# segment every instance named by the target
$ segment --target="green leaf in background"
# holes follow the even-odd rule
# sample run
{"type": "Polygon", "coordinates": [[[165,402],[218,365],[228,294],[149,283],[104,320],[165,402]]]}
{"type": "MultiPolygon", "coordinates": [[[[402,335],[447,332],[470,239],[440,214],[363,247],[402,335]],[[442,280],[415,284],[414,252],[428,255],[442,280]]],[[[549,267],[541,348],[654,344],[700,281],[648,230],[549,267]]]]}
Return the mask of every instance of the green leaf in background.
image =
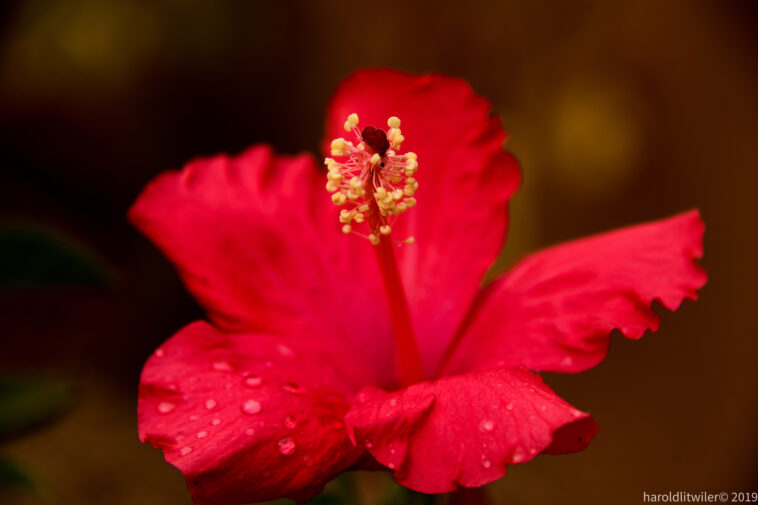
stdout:
{"type": "Polygon", "coordinates": [[[0,441],[8,439],[36,428],[45,423],[51,421],[64,412],[72,403],[73,397],[71,384],[65,380],[40,379],[25,377],[5,377],[0,379],[0,441]]]}
{"type": "Polygon", "coordinates": [[[26,471],[22,469],[13,462],[4,458],[0,458],[0,492],[9,493],[7,492],[28,491],[35,490],[37,487],[33,479],[26,471]]]}
{"type": "Polygon", "coordinates": [[[84,247],[76,242],[57,233],[36,226],[8,225],[0,225],[0,289],[18,286],[63,285],[103,285],[108,283],[110,276],[103,263],[84,247]]]}

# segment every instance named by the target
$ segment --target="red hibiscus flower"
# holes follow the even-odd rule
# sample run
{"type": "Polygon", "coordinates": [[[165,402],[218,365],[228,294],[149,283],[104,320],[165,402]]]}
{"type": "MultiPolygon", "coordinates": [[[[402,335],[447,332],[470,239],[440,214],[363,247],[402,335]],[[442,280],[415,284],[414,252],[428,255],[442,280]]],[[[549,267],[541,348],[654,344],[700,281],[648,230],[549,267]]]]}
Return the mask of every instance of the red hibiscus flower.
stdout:
{"type": "Polygon", "coordinates": [[[503,476],[508,464],[523,463],[539,455],[583,450],[598,430],[592,417],[568,405],[545,385],[535,371],[578,372],[598,364],[607,353],[609,334],[614,328],[633,340],[659,327],[653,300],[674,311],[684,299],[695,299],[707,276],[694,262],[702,253],[703,223],[696,211],[558,246],[528,257],[483,289],[482,277],[501,249],[507,228],[507,202],[520,183],[517,163],[501,148],[506,136],[497,117],[489,115],[490,104],[460,80],[436,75],[417,76],[388,71],[361,71],[340,85],[328,111],[327,138],[353,137],[332,143],[327,175],[310,155],[280,156],[261,144],[234,158],[222,155],[190,162],[182,171],[162,174],[151,182],[130,211],[130,219],[174,262],[188,288],[207,310],[208,320],[189,324],[160,347],[144,366],[139,391],[139,434],[183,472],[197,504],[242,503],[285,496],[305,500],[342,471],[374,465],[391,469],[397,482],[420,492],[437,493],[484,485],[503,476]]]}

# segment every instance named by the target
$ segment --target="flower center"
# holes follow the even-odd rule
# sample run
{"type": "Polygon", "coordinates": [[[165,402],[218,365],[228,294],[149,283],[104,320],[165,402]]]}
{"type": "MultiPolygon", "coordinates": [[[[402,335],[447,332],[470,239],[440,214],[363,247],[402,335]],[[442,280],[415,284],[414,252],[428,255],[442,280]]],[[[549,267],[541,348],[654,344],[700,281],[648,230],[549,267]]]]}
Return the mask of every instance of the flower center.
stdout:
{"type": "MultiPolygon", "coordinates": [[[[413,176],[418,168],[417,155],[413,153],[397,154],[404,139],[400,129],[400,120],[396,117],[390,117],[387,122],[388,132],[373,126],[366,126],[361,132],[358,128],[359,117],[354,113],[349,115],[344,125],[345,130],[354,134],[354,142],[339,137],[331,142],[331,155],[340,159],[325,158],[328,169],[326,189],[332,194],[332,201],[335,205],[346,207],[341,210],[339,220],[343,224],[342,231],[347,234],[352,233],[367,238],[373,245],[379,245],[381,236],[389,236],[397,217],[416,204],[414,196],[419,184],[413,176]],[[354,226],[366,222],[369,233],[365,234],[355,231],[354,226]]],[[[413,243],[412,236],[399,243],[413,243]]]]}

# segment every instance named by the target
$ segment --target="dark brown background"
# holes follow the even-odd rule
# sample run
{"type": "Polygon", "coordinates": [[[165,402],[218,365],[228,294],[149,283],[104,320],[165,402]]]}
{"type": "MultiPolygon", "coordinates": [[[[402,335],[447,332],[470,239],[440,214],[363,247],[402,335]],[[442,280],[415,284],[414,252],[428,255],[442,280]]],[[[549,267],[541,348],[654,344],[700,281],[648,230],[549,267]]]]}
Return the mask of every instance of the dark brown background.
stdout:
{"type": "Polygon", "coordinates": [[[661,1],[298,2],[29,0],[3,3],[0,47],[0,218],[43,223],[88,243],[110,266],[117,277],[111,289],[23,290],[0,295],[3,371],[52,370],[75,379],[80,388],[76,407],[58,424],[2,449],[34,470],[45,484],[44,495],[33,504],[188,504],[181,476],[155,451],[137,443],[135,418],[136,386],[140,367],[153,348],[201,312],[185,292],[168,262],[125,221],[125,211],[148,179],[193,157],[224,151],[234,153],[255,142],[269,142],[282,152],[316,151],[322,132],[324,108],[335,84],[355,68],[382,66],[417,72],[437,71],[462,77],[490,99],[512,136],[507,146],[521,160],[525,183],[513,203],[512,231],[501,265],[547,244],[699,207],[707,224],[704,265],[711,276],[700,300],[664,315],[660,332],[633,343],[614,335],[609,358],[594,370],[575,376],[547,376],[547,382],[573,404],[594,414],[602,430],[586,452],[568,457],[545,457],[516,468],[489,489],[498,504],[642,503],[642,491],[745,491],[758,489],[758,329],[756,323],[756,142],[758,110],[756,51],[758,16],[754,1],[661,1]]]}

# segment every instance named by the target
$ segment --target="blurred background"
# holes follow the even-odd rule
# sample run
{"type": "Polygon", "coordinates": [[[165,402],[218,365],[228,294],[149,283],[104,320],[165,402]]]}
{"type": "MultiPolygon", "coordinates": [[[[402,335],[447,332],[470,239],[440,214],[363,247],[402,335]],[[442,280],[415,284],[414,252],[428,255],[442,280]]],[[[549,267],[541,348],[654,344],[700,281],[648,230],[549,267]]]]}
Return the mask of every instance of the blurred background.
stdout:
{"type": "MultiPolygon", "coordinates": [[[[589,372],[572,376],[548,375],[545,380],[569,402],[594,414],[602,431],[585,452],[511,467],[505,478],[486,488],[494,504],[642,503],[642,492],[758,491],[758,325],[756,317],[756,223],[758,83],[758,4],[752,1],[571,1],[407,2],[124,0],[25,0],[0,3],[0,248],[0,269],[9,281],[0,286],[2,425],[7,429],[0,446],[0,481],[17,490],[0,494],[0,502],[40,504],[191,504],[180,473],[164,462],[159,452],[137,442],[136,393],[140,368],[155,346],[203,313],[184,290],[170,264],[125,221],[126,209],[151,177],[199,155],[238,152],[254,142],[268,142],[283,154],[319,149],[326,104],[337,82],[357,68],[383,66],[414,72],[438,72],[462,77],[490,100],[512,135],[506,146],[521,162],[525,183],[513,202],[511,236],[496,269],[507,267],[527,252],[568,239],[699,208],[707,224],[704,265],[710,278],[698,303],[686,302],[676,314],[662,313],[662,330],[635,343],[614,335],[608,360],[589,372]],[[31,257],[40,264],[22,277],[16,267],[31,257]]],[[[366,488],[378,479],[361,477],[366,488]]]]}

